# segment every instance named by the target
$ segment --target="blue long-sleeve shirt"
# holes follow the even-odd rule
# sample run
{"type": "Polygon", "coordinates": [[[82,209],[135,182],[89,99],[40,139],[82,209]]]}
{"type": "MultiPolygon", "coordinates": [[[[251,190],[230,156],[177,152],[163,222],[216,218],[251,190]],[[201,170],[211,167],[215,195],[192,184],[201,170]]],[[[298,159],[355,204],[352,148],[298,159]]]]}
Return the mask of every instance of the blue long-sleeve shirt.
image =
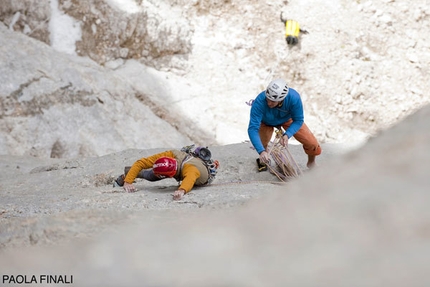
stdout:
{"type": "Polygon", "coordinates": [[[265,150],[259,136],[259,130],[261,123],[263,123],[269,126],[278,127],[292,118],[293,122],[284,134],[285,134],[290,138],[300,129],[304,122],[303,105],[299,93],[290,87],[288,94],[280,107],[270,108],[267,104],[265,91],[261,92],[252,103],[250,114],[250,119],[248,127],[248,134],[252,144],[259,154],[265,150]]]}

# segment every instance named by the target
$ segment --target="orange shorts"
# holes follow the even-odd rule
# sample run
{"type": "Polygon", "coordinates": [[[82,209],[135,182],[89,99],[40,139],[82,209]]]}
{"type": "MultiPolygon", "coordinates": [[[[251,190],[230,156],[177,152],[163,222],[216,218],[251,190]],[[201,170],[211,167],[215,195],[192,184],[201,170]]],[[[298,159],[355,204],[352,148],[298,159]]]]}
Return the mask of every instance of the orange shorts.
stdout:
{"type": "MultiPolygon", "coordinates": [[[[316,156],[321,154],[322,150],[317,140],[305,123],[304,122],[302,126],[293,137],[304,146],[303,147],[306,154],[316,156]]],[[[273,135],[274,127],[261,123],[259,131],[259,135],[265,150],[273,135]]],[[[292,118],[290,120],[281,125],[285,131],[293,123],[292,118]]]]}

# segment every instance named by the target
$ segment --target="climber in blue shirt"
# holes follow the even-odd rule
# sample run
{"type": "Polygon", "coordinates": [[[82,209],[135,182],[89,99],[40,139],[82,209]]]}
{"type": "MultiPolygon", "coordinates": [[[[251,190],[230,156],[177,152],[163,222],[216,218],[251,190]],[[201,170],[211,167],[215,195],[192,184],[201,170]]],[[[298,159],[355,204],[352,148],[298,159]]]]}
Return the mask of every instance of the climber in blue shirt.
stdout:
{"type": "Polygon", "coordinates": [[[252,144],[258,153],[260,163],[269,163],[269,155],[266,149],[273,135],[274,127],[278,128],[282,127],[285,131],[280,141],[283,146],[287,146],[289,138],[293,137],[302,144],[305,152],[308,156],[307,168],[311,168],[315,166],[315,157],[321,154],[322,150],[316,138],[304,122],[303,105],[299,94],[296,90],[289,88],[285,80],[281,79],[276,79],[270,83],[265,91],[262,91],[252,103],[248,128],[248,134],[252,144]]]}

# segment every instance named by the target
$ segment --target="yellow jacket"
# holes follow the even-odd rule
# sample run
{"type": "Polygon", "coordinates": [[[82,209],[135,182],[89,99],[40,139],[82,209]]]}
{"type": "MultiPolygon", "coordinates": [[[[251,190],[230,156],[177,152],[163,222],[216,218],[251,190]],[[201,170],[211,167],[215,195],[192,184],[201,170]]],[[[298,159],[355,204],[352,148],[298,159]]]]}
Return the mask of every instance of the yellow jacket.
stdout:
{"type": "Polygon", "coordinates": [[[179,182],[181,182],[179,189],[183,189],[187,194],[192,189],[194,185],[202,185],[206,184],[209,178],[208,170],[204,164],[200,159],[190,156],[186,153],[178,150],[171,150],[159,153],[146,158],[142,158],[136,161],[128,172],[124,180],[126,183],[133,183],[139,173],[143,169],[148,169],[152,167],[156,160],[164,156],[175,158],[178,164],[178,169],[174,177],[179,182]]]}
{"type": "Polygon", "coordinates": [[[301,30],[298,22],[293,20],[287,20],[285,23],[285,36],[291,36],[298,37],[301,30]]]}

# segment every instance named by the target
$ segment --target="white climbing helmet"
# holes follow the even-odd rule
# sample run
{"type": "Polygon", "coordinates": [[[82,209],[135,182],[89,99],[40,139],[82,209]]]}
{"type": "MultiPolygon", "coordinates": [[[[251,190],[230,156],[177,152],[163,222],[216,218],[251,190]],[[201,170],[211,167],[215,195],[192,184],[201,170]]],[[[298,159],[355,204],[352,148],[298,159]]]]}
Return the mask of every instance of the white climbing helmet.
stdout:
{"type": "Polygon", "coordinates": [[[272,101],[278,102],[283,100],[288,94],[289,90],[289,88],[285,80],[281,79],[276,79],[269,83],[265,93],[266,94],[266,98],[272,101]]]}

